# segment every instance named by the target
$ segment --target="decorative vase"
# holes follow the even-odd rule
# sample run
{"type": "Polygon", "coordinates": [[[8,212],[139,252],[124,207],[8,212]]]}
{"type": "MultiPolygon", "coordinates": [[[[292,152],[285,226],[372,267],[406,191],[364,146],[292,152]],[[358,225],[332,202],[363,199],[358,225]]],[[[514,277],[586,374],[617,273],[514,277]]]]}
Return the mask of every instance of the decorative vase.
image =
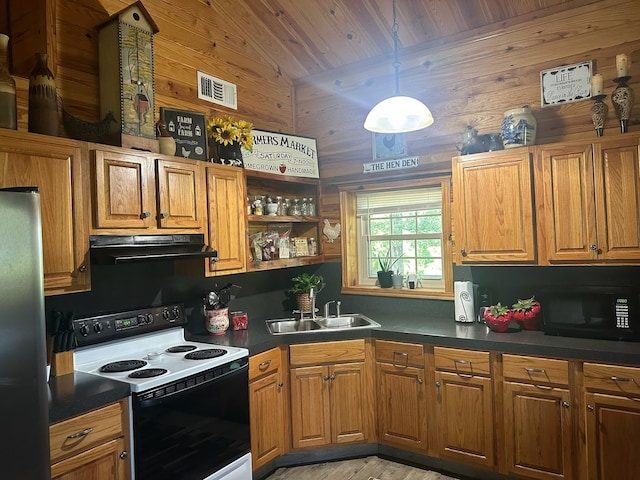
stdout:
{"type": "Polygon", "coordinates": [[[598,137],[603,136],[604,131],[604,127],[606,116],[608,112],[608,108],[607,104],[602,101],[607,96],[603,94],[594,96],[594,103],[590,110],[591,114],[591,118],[598,137]]]}
{"type": "Polygon", "coordinates": [[[504,117],[501,126],[501,132],[503,143],[505,148],[510,148],[533,145],[535,142],[537,122],[530,109],[526,104],[525,106],[508,110],[504,113],[504,117]]]}
{"type": "Polygon", "coordinates": [[[382,288],[391,288],[393,285],[393,279],[392,281],[393,271],[391,270],[389,271],[378,271],[377,274],[379,286],[382,288]]]}
{"type": "Polygon", "coordinates": [[[0,128],[17,129],[16,91],[15,81],[9,72],[8,63],[8,47],[9,37],[4,34],[0,34],[0,128]]]}
{"type": "Polygon", "coordinates": [[[404,280],[404,276],[401,274],[395,274],[393,275],[392,276],[392,285],[394,289],[399,289],[403,288],[404,280]]]}
{"type": "Polygon", "coordinates": [[[226,165],[228,165],[240,167],[244,167],[243,159],[242,155],[241,146],[239,142],[235,142],[225,145],[221,143],[214,142],[216,149],[216,157],[219,163],[226,165]]]}
{"type": "Polygon", "coordinates": [[[159,150],[161,154],[171,155],[174,156],[176,151],[176,144],[175,139],[168,133],[166,121],[161,120],[156,123],[156,137],[159,143],[159,150]]]}
{"type": "Polygon", "coordinates": [[[228,307],[224,307],[226,308],[206,310],[206,325],[207,331],[213,335],[220,335],[224,334],[227,330],[229,326],[228,307]]]}
{"type": "Polygon", "coordinates": [[[621,133],[628,133],[628,124],[634,100],[634,93],[630,86],[628,86],[627,81],[632,77],[628,76],[615,78],[614,81],[618,84],[611,94],[611,99],[618,118],[620,122],[621,129],[621,133]]]}
{"type": "Polygon", "coordinates": [[[59,136],[59,127],[58,106],[55,81],[54,77],[47,65],[48,55],[43,53],[36,53],[36,65],[30,74],[29,79],[28,108],[28,130],[29,132],[55,136],[59,136]]]}

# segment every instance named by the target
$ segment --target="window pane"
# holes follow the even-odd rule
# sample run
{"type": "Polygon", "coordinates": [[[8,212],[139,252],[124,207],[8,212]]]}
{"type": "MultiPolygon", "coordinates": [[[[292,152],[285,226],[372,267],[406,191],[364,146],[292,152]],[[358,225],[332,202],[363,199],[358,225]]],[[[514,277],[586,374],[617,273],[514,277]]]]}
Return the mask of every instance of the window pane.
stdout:
{"type": "Polygon", "coordinates": [[[404,216],[400,218],[394,216],[392,223],[392,235],[414,234],[417,232],[416,219],[411,211],[411,215],[407,217],[404,216]]]}
{"type": "Polygon", "coordinates": [[[391,234],[391,230],[389,220],[388,218],[380,219],[373,219],[373,217],[370,221],[370,235],[374,236],[381,235],[387,235],[391,234]]]}

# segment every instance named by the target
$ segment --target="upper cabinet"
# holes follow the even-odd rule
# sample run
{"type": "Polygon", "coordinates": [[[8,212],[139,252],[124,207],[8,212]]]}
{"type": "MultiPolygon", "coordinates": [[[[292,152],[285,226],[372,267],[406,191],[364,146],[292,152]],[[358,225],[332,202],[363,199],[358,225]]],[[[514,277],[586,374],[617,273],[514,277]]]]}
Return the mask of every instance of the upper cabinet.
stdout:
{"type": "Polygon", "coordinates": [[[532,263],[536,259],[534,222],[533,217],[533,192],[531,172],[531,152],[526,147],[509,150],[473,155],[454,157],[453,163],[455,251],[458,264],[507,262],[514,263],[532,263]]]}
{"type": "Polygon", "coordinates": [[[92,233],[97,234],[122,233],[203,233],[206,224],[204,163],[197,161],[146,153],[133,153],[129,150],[121,149],[97,149],[92,151],[93,221],[92,233]]]}
{"type": "Polygon", "coordinates": [[[87,196],[88,184],[84,181],[87,177],[82,157],[87,154],[83,143],[70,140],[3,130],[0,134],[0,188],[23,186],[38,186],[41,198],[44,280],[45,295],[67,293],[90,290],[90,277],[88,257],[89,241],[89,216],[87,196]]]}
{"type": "Polygon", "coordinates": [[[537,147],[535,175],[538,224],[538,238],[542,240],[540,244],[540,263],[585,263],[637,261],[640,257],[640,201],[639,136],[623,136],[610,140],[603,140],[594,144],[569,143],[537,147]]]}

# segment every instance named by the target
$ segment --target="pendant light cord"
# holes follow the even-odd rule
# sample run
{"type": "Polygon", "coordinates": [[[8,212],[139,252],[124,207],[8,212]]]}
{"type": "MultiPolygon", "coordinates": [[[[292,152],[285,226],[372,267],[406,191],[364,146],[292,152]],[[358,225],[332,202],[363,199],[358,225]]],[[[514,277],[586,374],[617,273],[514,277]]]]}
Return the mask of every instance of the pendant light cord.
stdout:
{"type": "Polygon", "coordinates": [[[395,95],[398,96],[399,94],[399,69],[400,63],[398,57],[398,29],[399,27],[397,22],[396,7],[396,0],[393,0],[392,4],[393,20],[392,32],[394,44],[394,61],[393,65],[395,70],[395,95]]]}

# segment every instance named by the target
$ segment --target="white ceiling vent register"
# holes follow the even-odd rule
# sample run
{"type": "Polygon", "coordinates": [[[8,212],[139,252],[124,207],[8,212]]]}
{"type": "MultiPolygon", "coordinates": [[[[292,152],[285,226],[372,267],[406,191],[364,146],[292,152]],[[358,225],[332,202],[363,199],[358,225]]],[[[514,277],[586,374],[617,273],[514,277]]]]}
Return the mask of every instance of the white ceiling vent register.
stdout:
{"type": "Polygon", "coordinates": [[[213,103],[231,108],[237,109],[237,89],[236,85],[198,71],[198,98],[206,100],[213,103]]]}

